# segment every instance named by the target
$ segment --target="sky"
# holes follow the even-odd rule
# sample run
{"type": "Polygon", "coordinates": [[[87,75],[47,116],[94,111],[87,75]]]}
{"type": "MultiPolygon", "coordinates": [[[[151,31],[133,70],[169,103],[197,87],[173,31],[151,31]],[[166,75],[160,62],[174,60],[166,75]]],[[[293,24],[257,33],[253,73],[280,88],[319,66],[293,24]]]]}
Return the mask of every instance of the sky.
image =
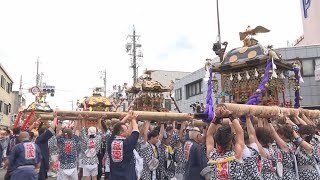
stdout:
{"type": "MultiPolygon", "coordinates": [[[[128,34],[132,34],[133,26],[135,24],[136,34],[141,35],[139,41],[142,45],[143,58],[139,60],[139,76],[147,69],[182,71],[192,72],[204,66],[205,59],[216,57],[211,46],[217,39],[216,0],[164,0],[160,1],[144,0],[57,0],[53,1],[41,0],[24,0],[8,1],[0,0],[0,61],[14,81],[13,90],[19,90],[20,75],[22,75],[24,94],[27,98],[27,105],[35,99],[27,90],[36,84],[36,61],[39,56],[40,63],[39,72],[43,72],[43,82],[56,86],[55,96],[47,98],[51,106],[66,110],[71,109],[72,102],[92,94],[92,88],[96,86],[103,86],[103,81],[100,77],[99,71],[106,69],[107,79],[107,92],[111,93],[113,85],[132,84],[132,71],[129,67],[132,63],[125,49],[128,34]]],[[[288,40],[290,44],[303,34],[300,0],[219,0],[221,35],[222,41],[229,41],[228,50],[241,46],[243,42],[239,41],[239,32],[244,31],[249,24],[253,27],[261,25],[272,31],[265,34],[259,34],[256,38],[263,44],[278,47],[286,47],[288,40]]]]}

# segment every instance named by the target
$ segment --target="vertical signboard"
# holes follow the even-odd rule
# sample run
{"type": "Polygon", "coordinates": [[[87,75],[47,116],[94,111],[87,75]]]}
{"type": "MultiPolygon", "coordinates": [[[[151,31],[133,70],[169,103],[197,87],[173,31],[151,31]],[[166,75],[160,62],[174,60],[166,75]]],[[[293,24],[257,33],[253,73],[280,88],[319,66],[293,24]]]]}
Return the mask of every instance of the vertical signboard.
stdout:
{"type": "Polygon", "coordinates": [[[315,79],[316,81],[320,81],[320,68],[319,68],[315,70],[315,79]]]}

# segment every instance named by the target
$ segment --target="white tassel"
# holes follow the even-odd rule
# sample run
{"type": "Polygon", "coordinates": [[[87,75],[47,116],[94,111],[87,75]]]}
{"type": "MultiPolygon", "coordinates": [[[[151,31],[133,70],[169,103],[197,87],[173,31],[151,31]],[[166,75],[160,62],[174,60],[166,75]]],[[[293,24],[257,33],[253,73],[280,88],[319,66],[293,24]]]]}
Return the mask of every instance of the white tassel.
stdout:
{"type": "Polygon", "coordinates": [[[204,81],[208,81],[210,77],[210,72],[208,67],[206,70],[205,76],[204,79],[203,77],[204,81]]]}
{"type": "Polygon", "coordinates": [[[237,79],[240,81],[242,79],[239,72],[238,71],[238,75],[237,79]]]}
{"type": "Polygon", "coordinates": [[[278,76],[275,70],[273,70],[272,77],[277,78],[278,78],[278,76]]]}
{"type": "Polygon", "coordinates": [[[301,75],[300,69],[301,70],[299,66],[299,75],[300,79],[299,77],[299,83],[304,83],[304,81],[301,75]]]}
{"type": "Polygon", "coordinates": [[[250,76],[247,70],[246,73],[246,77],[249,81],[250,78],[250,76]]]}
{"type": "Polygon", "coordinates": [[[230,77],[230,81],[233,81],[233,76],[231,72],[230,77]]]}
{"type": "Polygon", "coordinates": [[[273,57],[272,60],[272,72],[273,70],[271,78],[272,80],[272,77],[277,78],[278,77],[275,70],[277,69],[277,68],[274,62],[273,57]]]}
{"type": "Polygon", "coordinates": [[[285,71],[281,72],[280,73],[280,79],[285,79],[284,72],[285,71]]]}
{"type": "Polygon", "coordinates": [[[259,75],[255,67],[255,77],[258,77],[259,75]]]}

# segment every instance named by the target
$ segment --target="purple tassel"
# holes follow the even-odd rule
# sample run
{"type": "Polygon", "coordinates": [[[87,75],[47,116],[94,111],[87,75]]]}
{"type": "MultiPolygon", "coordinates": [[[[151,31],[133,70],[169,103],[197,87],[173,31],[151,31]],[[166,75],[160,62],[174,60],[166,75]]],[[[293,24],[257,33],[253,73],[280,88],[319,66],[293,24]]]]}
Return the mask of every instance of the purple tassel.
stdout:
{"type": "MultiPolygon", "coordinates": [[[[294,108],[299,108],[300,106],[300,94],[299,89],[296,89],[295,92],[295,101],[294,108]]],[[[301,83],[300,82],[300,78],[299,74],[300,68],[296,67],[295,66],[294,71],[297,84],[301,83]]]]}
{"type": "Polygon", "coordinates": [[[268,80],[268,74],[270,69],[272,65],[272,60],[269,59],[267,62],[267,67],[266,65],[264,76],[260,84],[259,85],[258,89],[262,90],[261,91],[261,93],[254,92],[254,93],[249,99],[246,103],[248,105],[257,105],[260,101],[260,99],[263,92],[264,94],[265,88],[265,84],[268,80]]]}
{"type": "Polygon", "coordinates": [[[205,122],[210,123],[214,117],[213,101],[212,98],[212,68],[209,69],[210,76],[208,82],[208,87],[206,101],[206,108],[204,112],[204,113],[209,115],[208,116],[206,119],[201,119],[205,122]]]}

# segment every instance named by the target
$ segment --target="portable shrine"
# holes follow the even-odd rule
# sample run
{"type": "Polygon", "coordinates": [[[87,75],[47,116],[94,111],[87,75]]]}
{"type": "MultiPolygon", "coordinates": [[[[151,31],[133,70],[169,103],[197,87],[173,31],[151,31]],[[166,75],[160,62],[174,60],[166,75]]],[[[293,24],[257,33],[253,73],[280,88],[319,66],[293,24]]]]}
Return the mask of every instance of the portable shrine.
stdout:
{"type": "Polygon", "coordinates": [[[170,92],[170,88],[164,86],[160,83],[158,81],[152,80],[151,76],[151,72],[146,72],[147,76],[145,78],[141,79],[126,91],[131,99],[131,106],[134,110],[141,111],[162,112],[167,112],[170,110],[165,108],[164,107],[164,99],[165,101],[164,94],[166,92],[170,92]]]}
{"type": "MultiPolygon", "coordinates": [[[[97,91],[94,91],[92,96],[88,97],[87,96],[81,104],[79,101],[77,103],[79,112],[80,111],[92,111],[109,112],[111,111],[113,106],[109,99],[101,95],[101,93],[97,91]]],[[[95,120],[86,119],[86,126],[95,126],[97,125],[97,121],[95,120]]]]}
{"type": "Polygon", "coordinates": [[[36,101],[31,103],[27,108],[20,107],[19,110],[19,112],[14,122],[13,128],[14,127],[18,127],[21,119],[23,122],[21,128],[24,129],[29,125],[30,126],[36,119],[41,114],[52,113],[53,111],[50,106],[47,102],[45,102],[46,93],[40,92],[36,94],[35,93],[36,99],[36,101]]]}
{"type": "MultiPolygon", "coordinates": [[[[273,50],[271,45],[266,47],[260,44],[253,36],[259,33],[265,33],[270,31],[262,26],[258,26],[252,30],[249,25],[245,32],[239,32],[240,40],[243,41],[243,46],[231,50],[225,54],[222,63],[212,64],[212,72],[220,73],[223,77],[222,87],[222,95],[226,97],[226,102],[232,103],[258,105],[271,106],[292,107],[292,100],[286,100],[285,95],[286,84],[290,84],[290,88],[294,88],[295,92],[295,102],[294,107],[298,107],[300,106],[299,102],[302,98],[299,93],[301,79],[299,63],[288,62],[282,59],[280,54],[273,50]],[[290,71],[295,75],[290,76],[288,75],[290,71]],[[290,83],[286,83],[287,80],[290,83]]],[[[214,75],[211,80],[217,84],[217,80],[214,75]]]]}

